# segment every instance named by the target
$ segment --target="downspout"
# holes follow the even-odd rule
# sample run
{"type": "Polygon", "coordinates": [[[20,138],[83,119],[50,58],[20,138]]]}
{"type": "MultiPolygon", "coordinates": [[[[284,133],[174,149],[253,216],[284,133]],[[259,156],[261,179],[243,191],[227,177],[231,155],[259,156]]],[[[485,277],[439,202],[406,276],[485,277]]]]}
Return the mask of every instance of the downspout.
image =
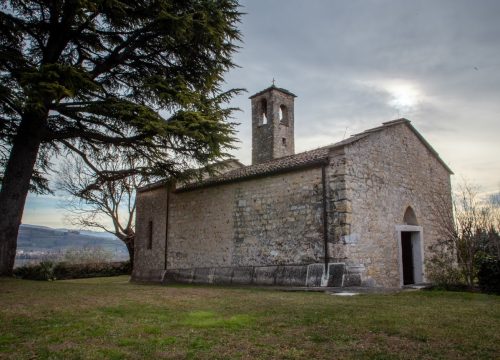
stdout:
{"type": "Polygon", "coordinates": [[[323,230],[324,252],[324,267],[325,265],[324,273],[327,274],[328,270],[329,257],[328,252],[328,222],[327,199],[326,175],[326,164],[323,164],[321,170],[322,168],[322,195],[323,217],[323,230]]]}
{"type": "Polygon", "coordinates": [[[169,216],[170,200],[171,190],[170,192],[171,187],[169,183],[167,186],[167,197],[166,204],[165,233],[165,237],[164,258],[164,270],[167,270],[167,263],[168,247],[168,243],[169,223],[169,216]]]}

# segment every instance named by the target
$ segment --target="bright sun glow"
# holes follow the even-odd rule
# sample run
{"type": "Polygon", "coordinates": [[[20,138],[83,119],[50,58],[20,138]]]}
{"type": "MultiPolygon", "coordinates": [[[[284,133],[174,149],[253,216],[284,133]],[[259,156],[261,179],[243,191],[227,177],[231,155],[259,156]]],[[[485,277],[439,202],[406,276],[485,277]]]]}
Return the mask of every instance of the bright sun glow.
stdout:
{"type": "Polygon", "coordinates": [[[406,84],[394,84],[387,87],[387,89],[391,96],[391,100],[389,101],[389,105],[399,110],[410,110],[414,108],[418,104],[420,100],[420,94],[418,90],[414,86],[406,84]]]}

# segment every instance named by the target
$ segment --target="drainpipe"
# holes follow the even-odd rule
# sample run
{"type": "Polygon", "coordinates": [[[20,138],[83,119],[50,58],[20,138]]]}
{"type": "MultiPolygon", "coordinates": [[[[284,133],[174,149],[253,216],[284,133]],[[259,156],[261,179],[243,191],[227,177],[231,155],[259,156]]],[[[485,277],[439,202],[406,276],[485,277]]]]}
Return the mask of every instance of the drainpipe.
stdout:
{"type": "Polygon", "coordinates": [[[324,262],[325,268],[324,273],[326,274],[328,270],[329,257],[328,252],[328,220],[327,201],[326,168],[327,164],[323,164],[321,170],[322,168],[322,196],[323,218],[323,230],[324,252],[324,262]]]}
{"type": "Polygon", "coordinates": [[[167,190],[166,211],[166,219],[165,217],[166,225],[165,223],[166,228],[165,233],[165,239],[164,258],[164,270],[168,270],[167,269],[168,241],[169,225],[169,216],[170,200],[171,190],[170,192],[171,187],[169,183],[167,186],[167,190]]]}

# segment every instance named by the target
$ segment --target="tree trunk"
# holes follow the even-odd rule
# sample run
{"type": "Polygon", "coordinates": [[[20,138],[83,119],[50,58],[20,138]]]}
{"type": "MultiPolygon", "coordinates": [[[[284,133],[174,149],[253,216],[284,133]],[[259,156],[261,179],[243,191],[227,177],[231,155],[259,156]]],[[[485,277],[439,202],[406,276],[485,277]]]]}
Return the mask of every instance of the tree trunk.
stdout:
{"type": "Polygon", "coordinates": [[[115,234],[126,246],[129,254],[130,262],[131,266],[131,270],[133,270],[134,262],[135,236],[135,232],[131,229],[127,229],[126,231],[125,229],[125,234],[117,231],[115,234]]]}
{"type": "Polygon", "coordinates": [[[17,244],[17,238],[20,225],[33,171],[46,124],[48,112],[37,112],[27,113],[23,117],[17,133],[14,140],[9,159],[6,166],[0,196],[0,276],[11,276],[15,259],[17,244]]]}
{"type": "Polygon", "coordinates": [[[124,241],[128,251],[130,259],[131,269],[133,272],[134,264],[134,251],[135,237],[135,233],[133,236],[129,236],[126,241],[124,241]]]}

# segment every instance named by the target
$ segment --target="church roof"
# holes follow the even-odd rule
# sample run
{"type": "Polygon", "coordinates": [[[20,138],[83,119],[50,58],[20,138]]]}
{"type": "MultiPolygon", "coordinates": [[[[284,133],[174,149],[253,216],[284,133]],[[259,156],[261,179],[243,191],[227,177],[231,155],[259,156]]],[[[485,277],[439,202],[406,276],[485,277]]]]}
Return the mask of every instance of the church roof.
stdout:
{"type": "Polygon", "coordinates": [[[292,171],[290,170],[305,168],[311,166],[315,166],[326,162],[328,158],[329,150],[327,147],[316,149],[289,156],[279,158],[266,162],[248,166],[230,171],[220,176],[210,178],[203,181],[189,184],[181,187],[176,191],[183,191],[190,190],[195,188],[225,183],[236,181],[242,179],[246,179],[285,172],[292,171]]]}
{"type": "Polygon", "coordinates": [[[253,95],[248,98],[251,99],[260,95],[271,90],[276,90],[284,93],[291,96],[296,97],[297,97],[296,95],[286,89],[277,87],[274,84],[269,87],[261,91],[260,91],[253,95]]]}
{"type": "MultiPolygon", "coordinates": [[[[444,162],[433,148],[411,124],[409,120],[402,118],[396,120],[385,122],[380,126],[363,131],[339,142],[335,143],[316,149],[288,156],[275,159],[262,163],[237,168],[224,173],[218,176],[214,176],[200,181],[184,185],[176,189],[177,193],[203,187],[227,183],[264,176],[287,172],[299,169],[323,165],[327,163],[330,151],[341,148],[347,145],[358,141],[372,134],[396,125],[404,124],[409,127],[412,131],[423,144],[437,159],[450,174],[454,174],[451,170],[444,162]]],[[[144,191],[164,185],[164,182],[148,186],[139,190],[144,191]]]]}

